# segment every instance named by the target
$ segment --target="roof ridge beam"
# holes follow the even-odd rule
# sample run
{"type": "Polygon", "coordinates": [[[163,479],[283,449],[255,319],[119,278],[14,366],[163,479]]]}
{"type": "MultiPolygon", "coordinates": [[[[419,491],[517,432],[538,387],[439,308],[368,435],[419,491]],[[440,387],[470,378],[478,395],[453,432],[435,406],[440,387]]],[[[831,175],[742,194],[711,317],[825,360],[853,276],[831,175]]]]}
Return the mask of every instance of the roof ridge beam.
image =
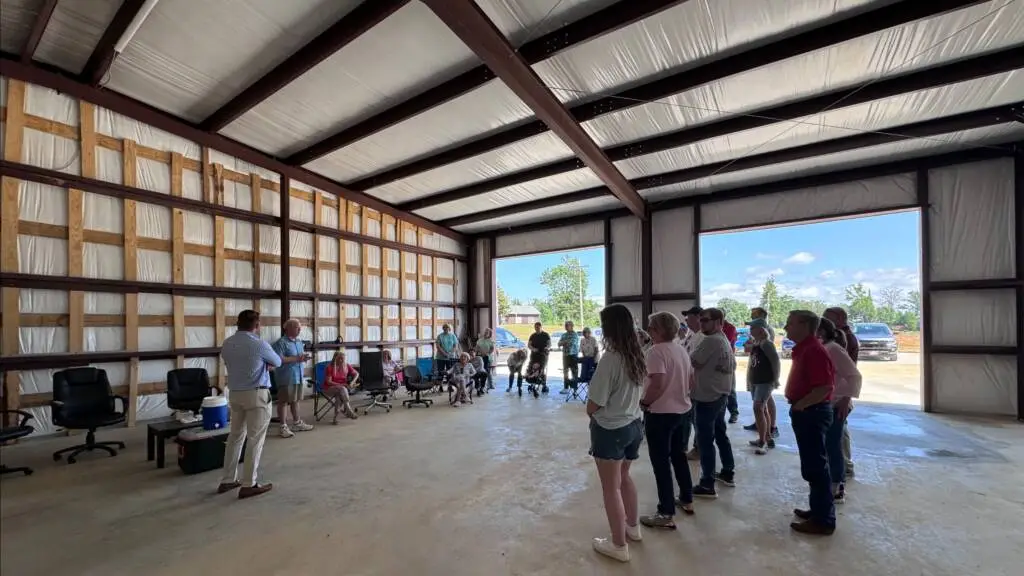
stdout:
{"type": "MultiPolygon", "coordinates": [[[[672,149],[704,140],[733,134],[742,131],[794,120],[807,116],[867,103],[874,101],[1011,71],[1024,67],[1024,44],[1002,50],[881,80],[865,85],[839,89],[806,98],[727,117],[607,148],[605,152],[613,162],[672,149]]],[[[465,199],[510,186],[523,184],[538,179],[569,172],[584,167],[576,158],[547,164],[460,187],[398,204],[401,209],[411,211],[465,199]]]]}
{"type": "Polygon", "coordinates": [[[536,116],[555,133],[582,160],[591,168],[617,198],[642,220],[647,218],[647,207],[644,200],[600,148],[545,85],[536,73],[487,17],[473,0],[423,0],[426,5],[521,99],[531,108],[536,116]]]}
{"type": "MultiPolygon", "coordinates": [[[[803,32],[765,45],[756,45],[732,55],[679,71],[673,74],[587,102],[573,106],[569,110],[579,123],[617,111],[627,109],[686,91],[705,84],[856,38],[979,3],[984,0],[934,0],[927,2],[902,0],[803,32]]],[[[546,131],[542,122],[536,120],[468,141],[442,152],[414,160],[348,183],[348,188],[363,191],[484,153],[546,131]]]]}
{"type": "MultiPolygon", "coordinates": [[[[327,137],[289,156],[286,160],[289,164],[302,165],[456,98],[481,86],[496,77],[486,65],[480,65],[451,79],[423,91],[393,106],[355,124],[342,129],[327,137]]],[[[529,64],[536,64],[576,45],[584,43],[666,10],[688,0],[623,0],[528,42],[520,47],[518,51],[529,64]]]]}
{"type": "Polygon", "coordinates": [[[367,0],[357,6],[328,28],[246,88],[200,122],[200,128],[210,131],[220,130],[355,40],[407,4],[410,0],[367,0]]]}
{"type": "MultiPolygon", "coordinates": [[[[692,181],[716,175],[758,168],[793,161],[913,139],[930,137],[1013,122],[1013,108],[1021,103],[1008,106],[1000,106],[893,127],[881,132],[869,132],[720,161],[631,180],[631,184],[639,190],[692,181]]],[[[439,224],[451,227],[484,221],[517,213],[600,197],[596,190],[609,191],[599,188],[585,190],[470,214],[440,221],[439,224]]]]}

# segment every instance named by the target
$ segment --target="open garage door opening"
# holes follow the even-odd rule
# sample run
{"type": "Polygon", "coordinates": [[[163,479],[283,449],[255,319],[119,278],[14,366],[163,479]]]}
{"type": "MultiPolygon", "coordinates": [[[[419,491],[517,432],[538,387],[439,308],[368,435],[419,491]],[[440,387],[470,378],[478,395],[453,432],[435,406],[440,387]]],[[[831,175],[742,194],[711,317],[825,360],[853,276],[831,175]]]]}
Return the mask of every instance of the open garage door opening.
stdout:
{"type": "Polygon", "coordinates": [[[764,308],[776,335],[775,343],[782,357],[781,379],[784,384],[794,343],[785,336],[784,327],[789,310],[810,310],[820,315],[833,306],[844,309],[859,345],[858,366],[864,378],[860,401],[921,407],[921,363],[920,214],[917,209],[889,213],[775,227],[720,231],[700,235],[701,305],[723,308],[729,321],[737,326],[737,382],[745,382],[747,363],[743,347],[750,334],[746,324],[754,307],[764,308]]]}
{"type": "Polygon", "coordinates": [[[497,370],[499,383],[507,376],[506,358],[512,351],[525,349],[538,321],[550,340],[551,349],[546,370],[548,385],[551,390],[560,390],[563,386],[563,368],[559,342],[566,331],[566,322],[572,322],[574,331],[581,332],[588,327],[600,341],[599,312],[605,304],[605,247],[594,247],[572,250],[502,258],[495,261],[498,322],[495,339],[498,355],[497,370]]]}

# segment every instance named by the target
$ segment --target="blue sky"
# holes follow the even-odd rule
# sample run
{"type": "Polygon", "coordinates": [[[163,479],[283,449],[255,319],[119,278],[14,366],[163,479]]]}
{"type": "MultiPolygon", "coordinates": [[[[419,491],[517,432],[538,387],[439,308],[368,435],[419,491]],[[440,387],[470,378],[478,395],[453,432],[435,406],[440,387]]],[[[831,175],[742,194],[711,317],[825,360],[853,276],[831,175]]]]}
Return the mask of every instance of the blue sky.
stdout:
{"type": "MultiPolygon", "coordinates": [[[[701,240],[702,284],[702,304],[712,305],[725,296],[753,305],[758,302],[764,279],[773,274],[782,290],[797,297],[822,300],[829,304],[842,302],[846,285],[860,282],[873,291],[894,285],[906,291],[919,289],[919,217],[916,210],[885,215],[738,232],[704,235],[701,240]]],[[[499,260],[496,265],[498,282],[512,298],[529,299],[546,295],[538,280],[542,271],[559,263],[565,255],[577,256],[588,269],[590,297],[602,301],[604,297],[604,257],[602,247],[582,250],[499,260]]]]}

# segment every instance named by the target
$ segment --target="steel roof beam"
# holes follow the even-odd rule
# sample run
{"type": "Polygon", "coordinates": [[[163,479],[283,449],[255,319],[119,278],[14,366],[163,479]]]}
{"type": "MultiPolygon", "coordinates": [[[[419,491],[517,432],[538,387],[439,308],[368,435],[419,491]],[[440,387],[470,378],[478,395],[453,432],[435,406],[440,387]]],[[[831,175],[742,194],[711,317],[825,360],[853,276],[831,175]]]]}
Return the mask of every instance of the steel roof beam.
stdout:
{"type": "MultiPolygon", "coordinates": [[[[621,110],[632,108],[648,102],[665,98],[728,77],[860,37],[979,3],[983,0],[934,0],[927,2],[903,0],[800,33],[769,44],[751,47],[744,51],[658,79],[571,107],[570,112],[580,123],[621,110]]],[[[403,164],[349,183],[349,187],[358,190],[366,190],[481,154],[547,131],[542,121],[533,121],[464,143],[448,150],[403,164]]]]}
{"type": "Polygon", "coordinates": [[[45,0],[38,12],[32,28],[20,54],[21,61],[24,63],[29,63],[33,60],[34,54],[57,5],[57,0],[45,0]]]}
{"type": "MultiPolygon", "coordinates": [[[[1001,106],[889,128],[882,132],[864,133],[712,163],[631,180],[631,184],[640,190],[692,181],[715,175],[735,172],[858,149],[918,138],[924,138],[1013,122],[1012,106],[1001,106]]],[[[604,188],[592,188],[585,190],[531,201],[443,220],[438,224],[454,227],[493,219],[513,214],[601,197],[596,193],[604,188]]]]}
{"type": "Polygon", "coordinates": [[[83,81],[93,87],[98,86],[109,71],[116,56],[115,47],[120,39],[144,6],[146,0],[124,0],[98,42],[86,63],[81,75],[83,81]]]}
{"type": "MultiPolygon", "coordinates": [[[[1024,44],[1000,51],[879,81],[850,89],[843,89],[698,125],[605,149],[606,154],[613,161],[659,152],[705,140],[773,124],[781,121],[797,119],[827,110],[840,109],[873,101],[1024,68],[1024,44]]],[[[582,168],[583,164],[577,159],[556,162],[478,182],[399,204],[402,209],[412,211],[465,199],[510,186],[517,185],[582,168]]]]}
{"type": "MultiPolygon", "coordinates": [[[[496,77],[486,65],[480,65],[449,80],[415,95],[354,125],[343,129],[293,154],[285,160],[291,164],[302,165],[460,96],[481,86],[496,77]]],[[[518,51],[529,64],[536,64],[576,45],[584,43],[680,4],[688,0],[623,0],[526,43],[518,51]]]]}
{"type": "Polygon", "coordinates": [[[222,135],[201,130],[195,125],[134,99],[109,90],[88,85],[65,72],[40,63],[22,64],[16,55],[0,53],[0,76],[14,78],[54,90],[108,109],[156,128],[282,175],[288,175],[291,180],[301,182],[403,220],[427,230],[447,236],[463,243],[467,242],[465,236],[419,216],[400,210],[389,204],[366,194],[353,191],[330,179],[305,169],[288,165],[258,150],[222,135]]]}
{"type": "Polygon", "coordinates": [[[346,46],[407,4],[410,0],[366,0],[327,29],[219,108],[200,123],[202,129],[212,131],[220,130],[346,46]]]}
{"type": "Polygon", "coordinates": [[[472,0],[424,0],[425,4],[524,102],[530,107],[536,116],[558,136],[592,170],[621,202],[640,218],[647,219],[646,204],[643,199],[568,111],[543,83],[534,71],[472,0]]]}

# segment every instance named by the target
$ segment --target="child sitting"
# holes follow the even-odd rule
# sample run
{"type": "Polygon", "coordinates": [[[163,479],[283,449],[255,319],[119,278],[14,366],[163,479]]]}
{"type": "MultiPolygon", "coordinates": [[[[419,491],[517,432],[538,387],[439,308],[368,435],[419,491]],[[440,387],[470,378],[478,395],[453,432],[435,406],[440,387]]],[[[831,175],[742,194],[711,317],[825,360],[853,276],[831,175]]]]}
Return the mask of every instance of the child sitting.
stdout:
{"type": "Polygon", "coordinates": [[[457,407],[468,401],[466,394],[467,386],[470,383],[478,370],[470,362],[470,355],[464,352],[459,355],[458,360],[449,370],[448,374],[450,378],[449,383],[455,387],[456,392],[451,403],[452,407],[457,407]]]}

